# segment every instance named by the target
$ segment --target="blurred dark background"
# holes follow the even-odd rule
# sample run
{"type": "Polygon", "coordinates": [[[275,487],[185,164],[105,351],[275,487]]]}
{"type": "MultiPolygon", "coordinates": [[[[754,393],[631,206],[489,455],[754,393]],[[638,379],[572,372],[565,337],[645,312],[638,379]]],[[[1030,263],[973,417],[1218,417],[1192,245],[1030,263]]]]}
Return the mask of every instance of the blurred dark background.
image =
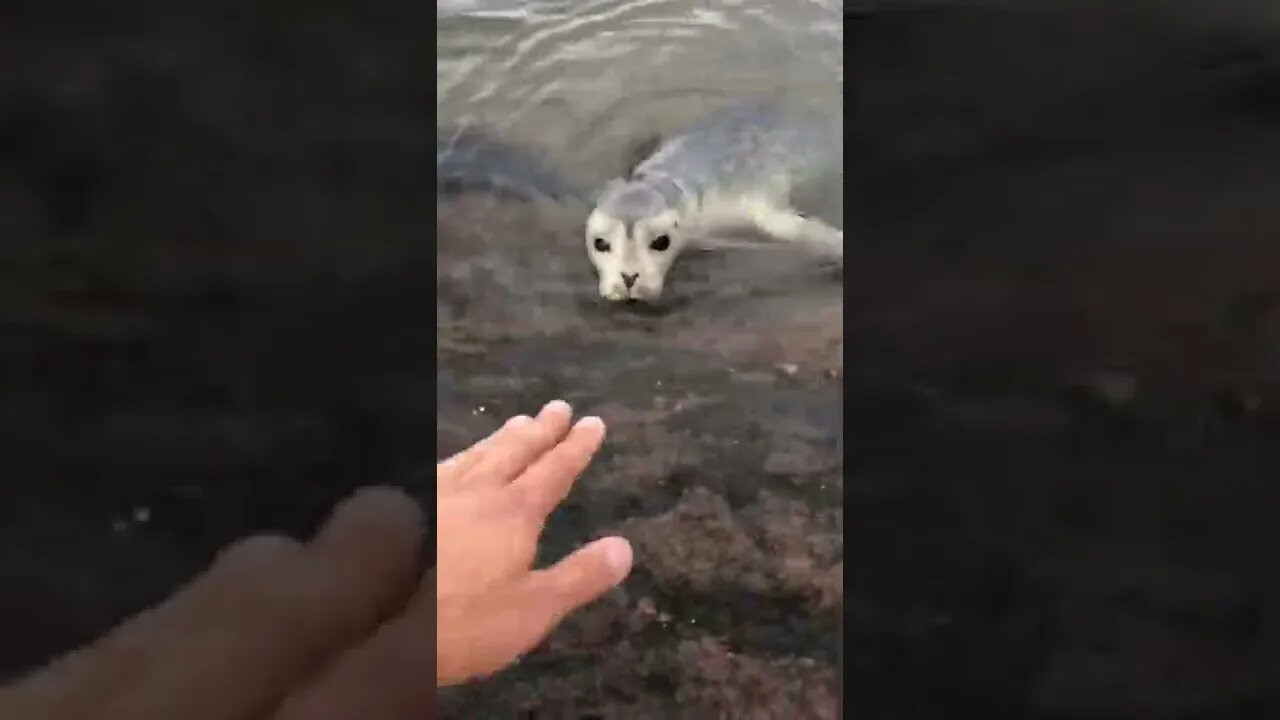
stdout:
{"type": "Polygon", "coordinates": [[[334,501],[358,485],[391,481],[426,495],[434,452],[434,340],[428,320],[433,304],[431,6],[322,2],[293,3],[33,2],[0,3],[0,676],[7,676],[74,646],[164,595],[198,570],[221,544],[258,529],[307,533],[334,501]]]}
{"type": "Polygon", "coordinates": [[[1280,7],[1267,3],[1025,3],[888,4],[849,23],[847,49],[859,107],[846,138],[854,231],[845,277],[847,478],[846,701],[857,717],[951,717],[964,708],[992,717],[1275,717],[1280,664],[1277,503],[1280,499],[1280,57],[1280,7]]]}

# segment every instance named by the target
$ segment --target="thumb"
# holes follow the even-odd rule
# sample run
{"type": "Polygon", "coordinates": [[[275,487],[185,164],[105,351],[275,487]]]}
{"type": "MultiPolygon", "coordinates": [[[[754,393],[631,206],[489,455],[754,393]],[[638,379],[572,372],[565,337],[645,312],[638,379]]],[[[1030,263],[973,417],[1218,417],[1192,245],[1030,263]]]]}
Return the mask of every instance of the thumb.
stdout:
{"type": "Polygon", "coordinates": [[[586,545],[547,569],[531,572],[513,586],[511,592],[487,597],[482,604],[471,603],[450,612],[444,604],[437,606],[437,686],[450,685],[501,669],[536,647],[555,629],[565,616],[599,597],[618,584],[629,574],[633,559],[632,546],[622,537],[607,537],[586,545]]]}
{"type": "Polygon", "coordinates": [[[630,572],[633,562],[633,553],[630,543],[625,538],[613,536],[597,540],[579,549],[548,569],[533,572],[526,578],[524,592],[528,594],[531,604],[544,609],[550,615],[548,619],[553,626],[570,613],[596,599],[623,581],[630,572]]]}

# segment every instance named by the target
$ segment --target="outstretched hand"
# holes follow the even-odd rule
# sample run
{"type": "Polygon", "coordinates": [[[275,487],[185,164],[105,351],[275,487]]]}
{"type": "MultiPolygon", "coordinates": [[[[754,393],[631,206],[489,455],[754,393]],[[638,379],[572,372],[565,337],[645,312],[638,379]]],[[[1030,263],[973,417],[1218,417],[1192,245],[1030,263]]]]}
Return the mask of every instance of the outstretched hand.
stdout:
{"type": "Polygon", "coordinates": [[[438,685],[448,685],[500,669],[540,642],[568,613],[593,600],[623,580],[632,568],[632,550],[626,540],[616,537],[603,538],[585,546],[546,570],[531,570],[539,538],[548,515],[561,503],[603,442],[605,430],[600,418],[586,417],[570,428],[571,412],[568,405],[560,401],[549,403],[535,419],[520,415],[476,445],[442,463],[437,469],[437,577],[438,685]]]}
{"type": "Polygon", "coordinates": [[[570,409],[554,401],[535,418],[515,417],[492,436],[437,466],[437,561],[434,569],[421,573],[422,517],[417,505],[401,492],[387,489],[364,490],[338,507],[309,543],[269,534],[246,539],[223,551],[207,571],[163,604],[128,621],[103,638],[0,691],[0,717],[232,720],[273,717],[279,720],[375,717],[391,719],[432,717],[435,691],[425,675],[434,664],[437,686],[457,683],[502,669],[538,644],[566,615],[619,583],[630,572],[631,548],[622,538],[604,538],[588,545],[546,570],[531,569],[541,528],[603,442],[604,424],[588,417],[570,429],[570,409]]]}

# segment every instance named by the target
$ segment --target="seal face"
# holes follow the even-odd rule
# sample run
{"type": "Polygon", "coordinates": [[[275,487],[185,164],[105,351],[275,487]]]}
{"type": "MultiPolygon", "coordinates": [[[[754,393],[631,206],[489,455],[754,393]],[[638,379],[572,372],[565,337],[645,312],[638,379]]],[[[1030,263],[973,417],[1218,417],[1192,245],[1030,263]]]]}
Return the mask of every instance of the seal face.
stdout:
{"type": "Polygon", "coordinates": [[[600,296],[609,301],[656,302],[663,293],[666,274],[682,251],[694,244],[705,245],[717,232],[753,229],[775,240],[842,258],[843,232],[792,209],[791,194],[796,184],[827,166],[841,170],[840,142],[827,140],[826,125],[785,112],[773,104],[757,103],[721,111],[688,132],[665,141],[625,179],[614,179],[602,189],[584,227],[587,253],[598,274],[600,296]]]}
{"type": "Polygon", "coordinates": [[[666,273],[684,246],[686,239],[679,226],[679,210],[668,197],[647,183],[640,181],[618,181],[609,186],[588,218],[586,225],[586,243],[588,255],[597,270],[600,296],[611,301],[655,301],[662,295],[666,273]]]}

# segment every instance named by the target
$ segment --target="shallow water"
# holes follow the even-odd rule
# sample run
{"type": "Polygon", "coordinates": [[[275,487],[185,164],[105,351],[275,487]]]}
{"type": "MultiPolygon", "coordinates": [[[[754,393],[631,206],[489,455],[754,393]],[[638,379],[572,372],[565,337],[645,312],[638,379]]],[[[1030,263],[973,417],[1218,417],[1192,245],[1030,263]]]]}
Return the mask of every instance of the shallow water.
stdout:
{"type": "MultiPolygon", "coordinates": [[[[624,590],[566,626],[550,644],[487,688],[470,688],[444,698],[450,717],[501,716],[519,707],[571,707],[585,713],[669,716],[681,706],[734,715],[752,704],[768,706],[777,717],[834,717],[836,713],[842,478],[840,391],[842,288],[840,269],[786,250],[769,249],[686,255],[678,261],[662,303],[653,309],[614,308],[600,301],[581,235],[587,209],[580,199],[633,164],[645,146],[728,104],[765,99],[839,116],[842,102],[843,28],[840,4],[800,1],[765,3],[674,2],[448,3],[441,6],[437,96],[443,149],[464,146],[456,128],[482,128],[484,149],[466,160],[503,174],[526,192],[484,192],[483,184],[438,196],[437,300],[439,452],[452,452],[506,418],[556,395],[604,417],[610,428],[609,446],[547,529],[549,558],[601,532],[623,532],[638,548],[638,571],[624,590]],[[765,676],[770,692],[721,671],[738,665],[765,676]]],[[[831,186],[828,202],[840,203],[842,187],[831,186]]],[[[448,172],[466,164],[449,155],[448,172]]]]}
{"type": "Polygon", "coordinates": [[[623,170],[634,142],[671,131],[700,117],[720,103],[754,97],[777,98],[839,113],[842,106],[843,60],[842,4],[825,0],[792,0],[767,4],[689,0],[606,0],[602,1],[474,3],[476,10],[442,4],[438,28],[437,91],[438,123],[443,126],[480,123],[497,128],[505,140],[547,154],[562,172],[589,185],[623,170]]]}

